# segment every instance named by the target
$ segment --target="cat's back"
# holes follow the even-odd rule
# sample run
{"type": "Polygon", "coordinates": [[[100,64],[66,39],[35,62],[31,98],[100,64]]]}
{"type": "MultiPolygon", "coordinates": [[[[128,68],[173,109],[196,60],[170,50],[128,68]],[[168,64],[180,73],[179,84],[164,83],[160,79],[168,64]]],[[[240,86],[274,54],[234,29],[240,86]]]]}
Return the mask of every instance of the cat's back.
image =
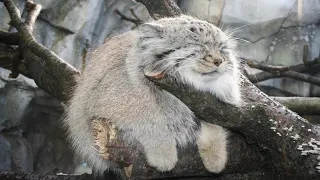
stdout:
{"type": "Polygon", "coordinates": [[[135,32],[127,32],[111,38],[107,39],[105,43],[100,47],[93,52],[90,58],[91,59],[88,64],[81,76],[75,89],[72,97],[69,103],[69,107],[75,110],[72,112],[81,111],[81,115],[85,111],[90,114],[90,109],[94,108],[94,106],[99,99],[103,100],[103,98],[111,98],[116,96],[116,92],[119,94],[127,89],[129,85],[127,79],[126,64],[125,60],[136,38],[135,32]]]}
{"type": "MultiPolygon", "coordinates": [[[[106,39],[106,42],[100,47],[92,53],[91,59],[88,65],[85,69],[83,73],[83,78],[80,84],[90,84],[91,80],[94,79],[98,80],[104,76],[106,72],[123,72],[125,64],[125,60],[127,57],[129,52],[137,38],[136,32],[130,32],[124,33],[114,37],[106,39]]],[[[108,75],[113,73],[107,73],[108,75]]]]}
{"type": "MultiPolygon", "coordinates": [[[[134,114],[142,114],[145,109],[153,107],[149,104],[153,104],[154,98],[152,94],[150,94],[148,88],[137,86],[131,79],[130,73],[127,67],[128,62],[127,61],[128,57],[138,38],[137,32],[131,31],[109,39],[105,44],[93,53],[91,62],[85,70],[74,92],[73,98],[71,99],[69,107],[70,109],[69,113],[77,114],[78,117],[82,119],[87,119],[95,116],[109,118],[116,120],[123,119],[127,119],[134,114]]],[[[131,59],[129,63],[133,63],[131,59]]]]}

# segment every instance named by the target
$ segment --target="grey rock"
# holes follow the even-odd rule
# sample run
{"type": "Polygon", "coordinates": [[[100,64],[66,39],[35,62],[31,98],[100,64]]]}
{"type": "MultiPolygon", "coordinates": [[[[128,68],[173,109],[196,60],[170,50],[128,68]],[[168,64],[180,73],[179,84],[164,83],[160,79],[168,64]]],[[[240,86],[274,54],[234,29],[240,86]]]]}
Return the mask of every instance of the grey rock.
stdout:
{"type": "Polygon", "coordinates": [[[314,24],[318,23],[320,19],[320,1],[316,0],[297,0],[295,4],[289,13],[287,18],[286,19],[283,24],[283,27],[299,26],[303,26],[307,25],[314,24]]]}
{"type": "Polygon", "coordinates": [[[75,156],[69,145],[66,141],[66,134],[63,128],[61,121],[61,116],[63,112],[63,106],[60,101],[59,101],[42,91],[38,91],[36,97],[31,100],[28,106],[24,112],[23,117],[21,121],[21,127],[25,137],[27,141],[31,146],[34,158],[33,160],[34,168],[33,172],[37,173],[41,173],[54,174],[59,172],[68,173],[72,173],[76,165],[75,156]]]}
{"type": "Polygon", "coordinates": [[[224,4],[226,0],[196,0],[198,1],[190,0],[184,0],[179,2],[181,3],[179,4],[182,9],[187,10],[189,14],[208,21],[216,25],[219,25],[221,18],[222,13],[224,4]]]}
{"type": "Polygon", "coordinates": [[[9,142],[5,139],[1,133],[0,134],[0,171],[3,170],[11,170],[11,146],[9,142]]]}
{"type": "Polygon", "coordinates": [[[0,89],[0,125],[6,128],[10,128],[19,125],[22,117],[22,114],[25,109],[29,103],[29,102],[34,96],[33,88],[28,85],[15,81],[7,81],[4,87],[0,89]]]}
{"type": "Polygon", "coordinates": [[[29,172],[33,172],[33,156],[31,147],[29,144],[22,135],[21,130],[17,128],[15,128],[10,130],[9,134],[7,131],[6,136],[12,148],[10,158],[11,156],[12,162],[12,170],[14,171],[29,172]]]}
{"type": "Polygon", "coordinates": [[[242,27],[238,29],[237,36],[248,40],[252,42],[255,42],[260,39],[275,34],[281,27],[283,22],[286,18],[289,12],[292,8],[296,1],[297,0],[279,0],[275,1],[263,0],[259,1],[249,0],[238,0],[236,1],[226,0],[225,5],[223,10],[221,22],[225,25],[233,27],[242,27]]]}

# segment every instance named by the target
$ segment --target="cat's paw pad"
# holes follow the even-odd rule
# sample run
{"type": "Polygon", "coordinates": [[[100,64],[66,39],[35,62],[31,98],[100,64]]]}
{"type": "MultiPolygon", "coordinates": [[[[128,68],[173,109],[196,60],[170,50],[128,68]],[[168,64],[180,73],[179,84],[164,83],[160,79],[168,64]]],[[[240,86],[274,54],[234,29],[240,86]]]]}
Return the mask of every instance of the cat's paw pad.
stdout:
{"type": "Polygon", "coordinates": [[[168,171],[172,170],[175,166],[177,162],[178,161],[167,157],[148,157],[148,162],[150,166],[154,167],[159,171],[168,171]]]}
{"type": "Polygon", "coordinates": [[[177,152],[176,148],[175,147],[173,148],[166,148],[162,150],[159,149],[161,148],[152,151],[148,151],[146,154],[148,163],[150,166],[154,167],[159,171],[169,171],[173,169],[178,161],[177,152]]]}
{"type": "Polygon", "coordinates": [[[221,153],[217,153],[216,147],[214,148],[199,149],[199,152],[203,163],[206,169],[211,172],[215,173],[219,173],[225,168],[227,160],[227,156],[226,153],[222,152],[221,153]]]}

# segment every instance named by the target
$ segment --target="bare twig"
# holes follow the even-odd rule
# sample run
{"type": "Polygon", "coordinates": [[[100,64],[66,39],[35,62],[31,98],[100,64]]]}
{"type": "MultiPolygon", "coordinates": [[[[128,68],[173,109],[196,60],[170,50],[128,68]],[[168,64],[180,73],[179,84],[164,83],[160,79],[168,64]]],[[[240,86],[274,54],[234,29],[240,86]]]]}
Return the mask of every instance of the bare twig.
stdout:
{"type": "MultiPolygon", "coordinates": [[[[78,77],[80,73],[72,66],[67,63],[53,52],[37,42],[32,35],[27,25],[23,23],[20,17],[20,13],[18,8],[14,4],[11,0],[3,0],[4,5],[8,11],[11,18],[12,24],[18,31],[20,39],[23,45],[23,56],[26,61],[29,74],[35,81],[38,86],[43,89],[50,92],[53,96],[61,99],[65,102],[69,98],[72,88],[76,83],[75,77],[78,77]],[[42,71],[37,71],[38,67],[42,69],[42,71]],[[53,72],[52,73],[53,69],[58,70],[53,72]],[[57,86],[58,83],[61,86],[57,86]]],[[[34,17],[30,17],[30,25],[34,25],[34,17]]],[[[38,13],[33,13],[35,16],[38,13]]],[[[38,6],[37,11],[39,11],[38,6]]]]}
{"type": "Polygon", "coordinates": [[[140,21],[142,24],[142,20],[140,20],[140,19],[136,14],[133,8],[131,8],[129,9],[131,13],[135,19],[140,21]]]}
{"type": "MultiPolygon", "coordinates": [[[[34,4],[32,0],[27,0],[25,7],[26,11],[25,11],[27,15],[25,23],[22,23],[21,21],[21,17],[15,17],[16,20],[20,19],[20,24],[24,24],[28,30],[31,35],[32,33],[34,24],[41,10],[41,5],[34,4]]],[[[19,38],[19,44],[18,51],[15,56],[12,60],[12,64],[10,78],[17,78],[19,74],[19,67],[23,57],[23,53],[25,50],[25,45],[24,40],[23,42],[21,38],[19,38]]],[[[13,7],[12,5],[11,13],[18,15],[20,15],[20,13],[18,9],[13,7]]],[[[21,32],[18,32],[18,36],[20,37],[21,36],[21,32]]],[[[10,6],[10,4],[7,5],[10,6]]]]}
{"type": "Polygon", "coordinates": [[[293,71],[285,71],[287,72],[283,72],[282,74],[284,77],[288,77],[294,79],[300,80],[301,81],[310,83],[315,85],[320,86],[320,78],[315,77],[301,73],[293,71]]]}
{"type": "MultiPolygon", "coordinates": [[[[24,39],[23,40],[28,48],[35,54],[40,57],[40,58],[45,59],[49,62],[56,62],[61,65],[65,66],[69,66],[69,68],[73,69],[75,68],[66,63],[58,56],[56,54],[37,42],[29,31],[29,30],[28,26],[21,21],[19,9],[15,6],[11,0],[3,0],[3,2],[7,9],[12,20],[13,25],[19,32],[24,39]]],[[[33,20],[30,19],[31,24],[33,20]]]]}
{"type": "MultiPolygon", "coordinates": [[[[137,26],[143,23],[142,22],[139,18],[134,17],[136,18],[136,19],[129,17],[123,14],[117,9],[115,11],[122,19],[133,23],[137,26]]],[[[133,13],[131,14],[135,15],[135,13],[133,11],[132,9],[132,11],[133,13]]]]}
{"type": "Polygon", "coordinates": [[[42,8],[41,5],[33,3],[33,1],[31,0],[27,0],[26,4],[25,6],[28,12],[26,19],[25,18],[25,23],[29,30],[29,32],[33,32],[33,28],[36,20],[42,8]]]}
{"type": "Polygon", "coordinates": [[[22,51],[21,49],[23,48],[19,47],[17,49],[17,53],[15,55],[12,60],[11,73],[9,76],[11,78],[17,78],[19,74],[19,68],[21,61],[23,57],[22,56],[22,51]]]}
{"type": "Polygon", "coordinates": [[[303,50],[303,61],[304,65],[308,66],[310,64],[308,60],[308,53],[309,53],[308,49],[308,45],[304,45],[303,50]]]}
{"type": "MultiPolygon", "coordinates": [[[[261,72],[256,74],[251,75],[247,75],[248,79],[252,82],[256,83],[262,81],[275,78],[279,78],[283,76],[280,74],[275,74],[267,72],[261,72]]],[[[290,66],[289,68],[290,70],[302,73],[315,73],[319,72],[320,66],[320,64],[316,64],[312,66],[308,66],[308,67],[303,64],[298,64],[300,65],[290,66]]]]}
{"type": "Polygon", "coordinates": [[[267,65],[256,63],[252,62],[254,61],[248,60],[247,59],[247,63],[250,67],[258,69],[269,72],[277,74],[280,74],[281,72],[288,71],[290,67],[282,66],[273,66],[267,65]]]}
{"type": "Polygon", "coordinates": [[[256,63],[250,60],[246,60],[249,67],[258,69],[263,70],[270,73],[258,73],[257,75],[253,75],[249,77],[252,82],[257,82],[259,81],[277,77],[288,77],[294,79],[296,79],[302,81],[307,82],[320,86],[320,79],[312,76],[301,73],[299,72],[304,72],[310,67],[305,67],[304,65],[288,66],[275,66],[267,65],[256,63]]]}

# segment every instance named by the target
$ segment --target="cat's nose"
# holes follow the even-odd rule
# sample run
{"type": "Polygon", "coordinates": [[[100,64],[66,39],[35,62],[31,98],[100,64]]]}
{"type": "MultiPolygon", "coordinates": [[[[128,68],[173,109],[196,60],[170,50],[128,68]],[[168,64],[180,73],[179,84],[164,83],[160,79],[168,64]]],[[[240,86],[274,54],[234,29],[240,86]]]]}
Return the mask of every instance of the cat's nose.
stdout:
{"type": "Polygon", "coordinates": [[[222,62],[222,59],[214,59],[213,63],[218,67],[222,62]]]}

